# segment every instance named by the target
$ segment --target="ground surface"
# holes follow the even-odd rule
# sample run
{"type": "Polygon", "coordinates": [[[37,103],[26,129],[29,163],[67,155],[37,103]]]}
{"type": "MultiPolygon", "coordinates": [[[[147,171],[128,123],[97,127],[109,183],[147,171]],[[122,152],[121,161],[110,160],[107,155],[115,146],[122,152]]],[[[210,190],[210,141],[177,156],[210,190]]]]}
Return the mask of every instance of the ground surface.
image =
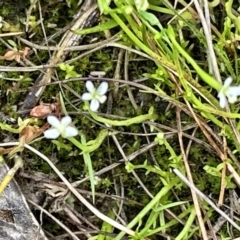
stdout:
{"type": "MultiPolygon", "coordinates": [[[[238,192],[239,182],[239,105],[237,101],[224,108],[220,108],[218,95],[221,91],[228,97],[229,88],[222,89],[225,79],[231,75],[234,87],[239,85],[239,3],[222,1],[200,7],[197,1],[188,6],[183,0],[174,5],[165,1],[150,1],[148,6],[131,1],[112,1],[110,8],[100,0],[98,7],[93,0],[78,5],[78,1],[0,1],[0,14],[3,18],[0,36],[0,55],[1,125],[0,142],[19,142],[29,144],[37,151],[48,157],[50,162],[28,149],[19,147],[12,152],[0,149],[10,167],[15,163],[7,157],[20,154],[24,163],[16,178],[26,199],[34,202],[60,221],[65,227],[46,214],[41,217],[39,208],[30,205],[48,239],[236,239],[240,237],[238,192]],[[80,134],[74,138],[60,137],[54,140],[43,138],[43,132],[50,127],[46,118],[50,113],[60,119],[68,113],[80,134]],[[91,80],[96,88],[103,82],[108,82],[107,99],[94,114],[88,104],[82,100],[82,94],[86,92],[86,80],[91,80]],[[231,220],[204,201],[175,174],[176,169],[180,172],[222,210],[231,220]],[[90,28],[89,32],[73,32],[77,30],[90,28]],[[92,206],[86,205],[81,197],[87,200],[92,206]]],[[[240,95],[237,87],[233,95],[240,95]]]]}

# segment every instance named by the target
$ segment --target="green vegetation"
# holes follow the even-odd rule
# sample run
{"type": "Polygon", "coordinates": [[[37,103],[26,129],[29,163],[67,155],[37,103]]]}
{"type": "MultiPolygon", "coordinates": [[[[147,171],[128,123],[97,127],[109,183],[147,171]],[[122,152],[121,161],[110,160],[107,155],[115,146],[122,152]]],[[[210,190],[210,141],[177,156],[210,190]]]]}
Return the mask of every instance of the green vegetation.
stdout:
{"type": "MultiPolygon", "coordinates": [[[[76,15],[81,7],[77,0],[55,1],[22,1],[13,6],[10,1],[0,2],[1,12],[0,52],[1,128],[1,142],[9,142],[10,147],[13,138],[19,140],[20,145],[9,150],[0,146],[2,155],[7,154],[11,157],[20,151],[24,164],[24,172],[29,172],[31,182],[22,174],[17,175],[25,194],[34,189],[43,197],[35,196],[43,207],[52,213],[74,233],[77,239],[117,240],[124,239],[175,239],[179,240],[196,239],[234,239],[240,236],[238,195],[240,166],[238,159],[240,148],[239,103],[238,98],[240,94],[239,61],[240,21],[239,5],[231,0],[210,2],[194,0],[191,4],[182,0],[173,6],[171,2],[150,0],[97,0],[97,7],[88,8],[80,16],[76,15]],[[21,105],[33,87],[35,80],[45,75],[44,89],[37,103],[29,109],[21,109],[21,105]],[[65,114],[71,116],[72,126],[59,121],[55,126],[46,119],[50,113],[62,119],[65,114]],[[215,204],[216,209],[194,189],[190,189],[178,175],[178,171],[215,204]],[[78,20],[88,15],[91,23],[82,28],[75,25],[74,15],[78,20]],[[46,140],[46,131],[51,124],[60,137],[46,140]],[[46,108],[47,113],[37,118],[28,113],[38,104],[42,115],[46,108]],[[95,100],[100,106],[98,111],[91,111],[95,100]],[[69,135],[68,128],[77,129],[78,134],[69,135]],[[95,13],[97,17],[90,20],[88,11],[95,13]],[[79,221],[78,226],[71,217],[70,211],[79,221]],[[100,89],[103,81],[109,90],[100,89]],[[233,213],[232,220],[227,219],[223,212],[229,216],[233,213]],[[88,87],[88,80],[92,81],[95,86],[88,87]],[[219,226],[222,216],[226,220],[219,226]],[[41,157],[40,153],[44,154],[48,159],[41,157]],[[89,206],[86,201],[95,206],[89,206]]],[[[43,216],[43,230],[55,237],[67,233],[49,217],[43,216]]],[[[74,239],[69,234],[63,239],[74,239]]]]}

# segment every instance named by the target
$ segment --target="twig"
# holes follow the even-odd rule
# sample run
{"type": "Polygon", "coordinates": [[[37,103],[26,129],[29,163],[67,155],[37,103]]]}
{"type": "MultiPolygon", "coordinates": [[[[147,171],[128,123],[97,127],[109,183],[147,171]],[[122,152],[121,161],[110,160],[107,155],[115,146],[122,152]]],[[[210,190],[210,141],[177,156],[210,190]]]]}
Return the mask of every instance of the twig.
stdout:
{"type": "Polygon", "coordinates": [[[233,226],[239,231],[240,231],[240,226],[239,226],[226,214],[220,209],[207,197],[198,189],[192,184],[188,181],[178,169],[173,169],[173,172],[189,187],[196,192],[196,194],[204,200],[216,211],[223,217],[233,226]]]}
{"type": "MultiPolygon", "coordinates": [[[[177,116],[178,134],[179,142],[184,163],[187,175],[188,178],[190,183],[193,184],[193,180],[190,168],[188,162],[185,152],[182,139],[182,134],[181,123],[180,112],[178,108],[177,110],[177,116]]],[[[195,192],[191,189],[191,192],[194,205],[196,213],[200,227],[203,239],[206,240],[208,240],[207,232],[205,227],[201,212],[197,196],[195,192]]]]}
{"type": "MultiPolygon", "coordinates": [[[[201,7],[198,1],[199,0],[194,0],[194,2],[195,6],[200,18],[203,28],[207,43],[209,54],[210,60],[211,58],[211,63],[214,74],[215,77],[217,81],[221,83],[222,82],[217,62],[215,53],[213,47],[211,31],[211,26],[208,26],[207,22],[205,18],[201,7]]],[[[208,5],[208,1],[204,0],[206,6],[207,3],[208,5]]]]}
{"type": "Polygon", "coordinates": [[[59,225],[61,227],[75,240],[80,240],[67,226],[60,221],[47,211],[45,209],[38,205],[34,202],[30,200],[26,200],[30,203],[37,209],[41,211],[42,212],[43,212],[59,225]]]}
{"type": "MultiPolygon", "coordinates": [[[[108,223],[114,227],[132,236],[136,235],[135,234],[135,232],[130,229],[129,229],[110,218],[99,211],[90,204],[71,184],[62,174],[56,167],[49,158],[48,158],[43,154],[29,145],[28,144],[24,144],[24,148],[25,147],[40,157],[44,160],[45,160],[58,176],[65,184],[69,189],[78,199],[80,201],[96,216],[102,220],[108,223]]],[[[6,143],[1,143],[0,146],[4,147],[5,146],[15,146],[19,145],[19,142],[10,142],[6,143]]]]}

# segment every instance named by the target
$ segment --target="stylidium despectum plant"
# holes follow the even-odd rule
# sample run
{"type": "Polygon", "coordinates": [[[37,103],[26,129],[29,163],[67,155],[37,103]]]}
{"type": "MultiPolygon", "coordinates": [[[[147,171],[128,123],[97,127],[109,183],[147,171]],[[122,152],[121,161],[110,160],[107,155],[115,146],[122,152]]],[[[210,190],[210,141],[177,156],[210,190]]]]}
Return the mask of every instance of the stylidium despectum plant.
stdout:
{"type": "Polygon", "coordinates": [[[221,108],[222,108],[226,107],[227,103],[227,100],[229,103],[233,103],[237,101],[237,97],[240,96],[240,86],[230,86],[232,82],[232,78],[230,75],[225,81],[223,86],[220,90],[218,94],[219,102],[221,108]]]}
{"type": "Polygon", "coordinates": [[[45,138],[50,139],[55,139],[59,137],[60,135],[64,138],[73,137],[78,135],[78,131],[75,127],[71,125],[72,120],[70,116],[65,116],[60,120],[56,117],[51,115],[47,117],[47,120],[48,122],[52,127],[44,132],[44,134],[45,138]]]}
{"type": "Polygon", "coordinates": [[[82,95],[82,100],[87,101],[91,101],[90,106],[90,110],[93,111],[97,111],[100,105],[100,103],[102,104],[107,100],[107,96],[105,94],[107,93],[108,87],[108,83],[106,82],[102,82],[96,89],[91,81],[87,81],[86,83],[86,87],[88,91],[82,95]]]}

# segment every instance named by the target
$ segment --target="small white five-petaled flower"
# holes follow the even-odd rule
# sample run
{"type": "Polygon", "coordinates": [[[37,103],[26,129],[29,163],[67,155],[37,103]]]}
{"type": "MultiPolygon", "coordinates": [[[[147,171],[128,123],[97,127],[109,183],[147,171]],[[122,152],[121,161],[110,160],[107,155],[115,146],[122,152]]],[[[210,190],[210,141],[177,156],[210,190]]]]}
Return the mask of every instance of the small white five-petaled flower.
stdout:
{"type": "Polygon", "coordinates": [[[82,100],[86,101],[90,101],[91,100],[90,106],[90,110],[95,111],[97,111],[100,105],[100,103],[103,104],[107,99],[106,95],[105,95],[108,89],[108,84],[107,82],[103,82],[99,85],[97,89],[96,89],[91,81],[87,81],[86,83],[86,87],[88,91],[88,92],[83,94],[82,96],[82,100]]]}
{"type": "Polygon", "coordinates": [[[44,132],[44,134],[45,138],[50,139],[55,139],[59,137],[60,135],[64,138],[73,137],[77,135],[78,135],[78,131],[75,127],[70,125],[72,121],[71,117],[69,116],[65,116],[59,121],[57,117],[51,115],[47,117],[47,120],[48,122],[52,127],[44,132]]]}
{"type": "Polygon", "coordinates": [[[237,101],[237,97],[240,96],[240,86],[230,86],[232,82],[232,77],[228,77],[225,81],[223,86],[219,92],[218,95],[220,107],[222,108],[226,107],[227,103],[227,99],[228,99],[229,104],[230,103],[233,103],[237,101]],[[226,96],[227,98],[226,100],[226,96]]]}

